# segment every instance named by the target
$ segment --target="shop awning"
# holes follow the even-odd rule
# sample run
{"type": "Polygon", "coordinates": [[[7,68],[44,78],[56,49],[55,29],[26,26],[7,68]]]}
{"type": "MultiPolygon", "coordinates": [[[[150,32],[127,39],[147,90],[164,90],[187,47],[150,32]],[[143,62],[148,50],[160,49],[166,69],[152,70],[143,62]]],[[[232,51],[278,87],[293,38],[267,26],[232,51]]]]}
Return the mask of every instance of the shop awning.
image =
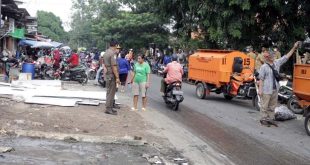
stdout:
{"type": "Polygon", "coordinates": [[[38,42],[39,41],[29,40],[22,40],[17,44],[20,46],[32,46],[38,42]]]}
{"type": "Polygon", "coordinates": [[[31,46],[33,48],[51,48],[55,47],[54,45],[49,42],[38,41],[30,40],[21,40],[18,45],[21,46],[31,46]]]}
{"type": "Polygon", "coordinates": [[[38,42],[36,43],[32,46],[30,47],[35,48],[53,48],[54,46],[49,42],[38,42]]]}

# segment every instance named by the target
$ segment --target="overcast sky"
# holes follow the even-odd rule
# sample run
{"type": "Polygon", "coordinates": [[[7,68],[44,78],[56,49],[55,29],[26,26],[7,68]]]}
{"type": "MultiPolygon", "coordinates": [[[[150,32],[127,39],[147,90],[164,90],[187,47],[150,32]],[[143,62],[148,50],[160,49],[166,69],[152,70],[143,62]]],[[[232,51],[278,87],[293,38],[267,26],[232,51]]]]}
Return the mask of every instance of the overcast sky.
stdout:
{"type": "Polygon", "coordinates": [[[28,12],[29,12],[31,16],[36,16],[36,12],[39,10],[41,10],[51,12],[60,17],[63,23],[65,30],[67,30],[67,32],[70,28],[69,24],[70,22],[72,11],[71,13],[72,1],[70,0],[22,0],[25,2],[24,4],[19,6],[21,8],[26,8],[28,12]]]}

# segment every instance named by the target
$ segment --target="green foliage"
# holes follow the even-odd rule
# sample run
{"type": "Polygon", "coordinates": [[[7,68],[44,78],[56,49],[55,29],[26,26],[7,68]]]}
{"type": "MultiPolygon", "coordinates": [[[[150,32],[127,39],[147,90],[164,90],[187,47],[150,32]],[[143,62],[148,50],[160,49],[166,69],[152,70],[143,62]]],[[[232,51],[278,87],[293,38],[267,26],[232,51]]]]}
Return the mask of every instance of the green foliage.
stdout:
{"type": "Polygon", "coordinates": [[[175,21],[176,34],[181,35],[187,35],[188,39],[183,41],[189,41],[190,35],[189,31],[193,31],[199,28],[204,32],[205,44],[216,48],[224,48],[231,47],[235,49],[241,49],[246,45],[252,44],[258,48],[262,44],[269,38],[273,42],[279,44],[280,47],[285,48],[292,45],[295,40],[305,38],[305,27],[309,27],[310,23],[309,17],[310,5],[307,0],[294,1],[282,0],[262,0],[258,1],[250,0],[176,0],[172,1],[166,0],[153,0],[153,4],[155,1],[158,5],[154,6],[157,13],[163,17],[169,17],[175,21]]]}
{"type": "Polygon", "coordinates": [[[49,12],[42,11],[38,11],[37,13],[38,21],[38,31],[44,35],[49,37],[50,38],[55,41],[62,42],[67,42],[68,40],[68,36],[67,32],[65,32],[60,18],[54,15],[53,13],[49,12]]]}
{"type": "Polygon", "coordinates": [[[309,29],[310,20],[306,18],[310,17],[310,3],[306,0],[293,1],[287,0],[259,0],[261,1],[250,0],[149,0],[75,0],[74,6],[75,12],[72,23],[72,29],[70,40],[72,45],[89,47],[96,46],[101,48],[105,48],[107,42],[112,38],[118,39],[125,47],[138,48],[143,47],[152,42],[165,46],[169,44],[182,48],[223,48],[242,49],[247,45],[252,45],[257,49],[267,42],[277,43],[279,47],[284,50],[288,49],[295,40],[305,39],[305,27],[309,29]],[[201,38],[194,40],[191,39],[191,32],[199,30],[201,30],[201,38]],[[166,25],[173,26],[173,34],[169,33],[166,25]],[[122,10],[124,5],[130,8],[130,12],[122,10]]]}
{"type": "Polygon", "coordinates": [[[163,26],[167,21],[151,12],[136,9],[132,6],[133,11],[126,11],[122,10],[121,5],[126,2],[120,1],[111,1],[90,0],[86,1],[75,1],[74,6],[76,11],[73,16],[71,37],[70,38],[70,42],[73,47],[78,47],[82,46],[87,47],[97,47],[100,49],[105,49],[108,42],[112,39],[118,40],[122,45],[122,47],[129,48],[133,48],[137,49],[143,47],[148,46],[149,43],[155,43],[165,45],[168,43],[168,38],[169,34],[167,29],[163,26]]]}

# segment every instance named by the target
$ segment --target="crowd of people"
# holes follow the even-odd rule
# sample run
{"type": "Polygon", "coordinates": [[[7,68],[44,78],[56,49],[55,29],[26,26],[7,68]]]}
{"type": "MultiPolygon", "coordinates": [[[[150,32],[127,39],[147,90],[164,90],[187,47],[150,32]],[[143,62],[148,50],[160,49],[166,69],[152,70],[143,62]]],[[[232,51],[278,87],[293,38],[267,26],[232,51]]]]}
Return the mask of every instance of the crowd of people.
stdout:
{"type": "Polygon", "coordinates": [[[167,74],[166,78],[163,81],[161,91],[164,93],[165,86],[175,81],[182,81],[183,68],[180,63],[184,63],[186,60],[185,54],[180,50],[177,54],[167,53],[165,55],[157,49],[154,56],[150,57],[151,55],[146,52],[135,55],[133,49],[126,50],[121,51],[121,46],[114,40],[110,42],[110,47],[106,51],[101,53],[100,64],[100,68],[97,74],[96,79],[98,79],[99,72],[104,71],[105,78],[107,91],[106,95],[107,99],[106,104],[106,113],[108,114],[117,115],[117,110],[119,107],[115,103],[115,94],[118,88],[121,93],[125,91],[125,86],[130,85],[132,89],[133,97],[133,107],[130,109],[133,111],[138,111],[138,104],[139,96],[143,97],[142,98],[142,106],[141,110],[146,112],[147,98],[147,91],[151,84],[150,80],[151,68],[152,63],[157,64],[162,64],[166,66],[164,70],[167,74]],[[152,60],[153,62],[149,61],[152,60]]]}

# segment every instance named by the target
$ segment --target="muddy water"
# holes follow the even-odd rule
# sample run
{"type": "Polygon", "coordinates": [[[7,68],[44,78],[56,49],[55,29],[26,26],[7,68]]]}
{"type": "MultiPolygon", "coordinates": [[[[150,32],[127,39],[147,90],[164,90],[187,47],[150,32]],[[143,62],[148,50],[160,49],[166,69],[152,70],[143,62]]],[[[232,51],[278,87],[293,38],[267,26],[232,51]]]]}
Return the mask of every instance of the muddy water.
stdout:
{"type": "Polygon", "coordinates": [[[0,153],[0,164],[36,164],[45,165],[64,164],[68,165],[85,164],[97,164],[120,165],[128,164],[143,165],[148,164],[147,160],[143,159],[141,155],[145,153],[149,154],[153,154],[154,150],[146,146],[127,146],[123,145],[101,144],[79,143],[68,143],[60,141],[45,140],[41,139],[19,138],[0,138],[0,146],[12,147],[16,150],[8,153],[0,153]]]}

